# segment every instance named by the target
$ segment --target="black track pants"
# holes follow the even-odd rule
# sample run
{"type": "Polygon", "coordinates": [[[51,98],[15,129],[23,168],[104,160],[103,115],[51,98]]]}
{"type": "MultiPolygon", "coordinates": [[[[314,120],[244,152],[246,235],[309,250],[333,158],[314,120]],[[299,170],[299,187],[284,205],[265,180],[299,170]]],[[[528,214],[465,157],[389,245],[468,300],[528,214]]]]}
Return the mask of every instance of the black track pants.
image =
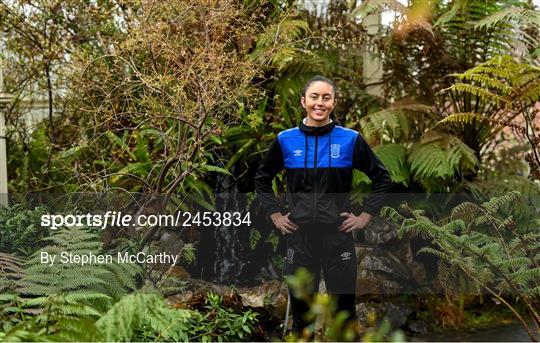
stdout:
{"type": "MultiPolygon", "coordinates": [[[[284,277],[294,275],[299,268],[306,268],[312,275],[314,280],[312,290],[317,293],[322,270],[327,292],[337,298],[337,311],[347,311],[350,319],[356,319],[355,296],[357,273],[356,257],[352,233],[342,233],[335,227],[303,226],[287,237],[287,253],[284,263],[284,277]]],[[[293,332],[301,332],[310,322],[305,318],[310,305],[302,299],[296,297],[291,289],[291,308],[293,320],[293,332]]]]}

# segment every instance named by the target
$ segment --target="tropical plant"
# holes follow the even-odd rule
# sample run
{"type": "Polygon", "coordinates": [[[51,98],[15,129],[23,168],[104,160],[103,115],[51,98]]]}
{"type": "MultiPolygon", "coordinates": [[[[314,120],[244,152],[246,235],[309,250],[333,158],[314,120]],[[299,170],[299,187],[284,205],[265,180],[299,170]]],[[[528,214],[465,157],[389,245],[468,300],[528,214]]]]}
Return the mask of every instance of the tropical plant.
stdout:
{"type": "Polygon", "coordinates": [[[49,297],[60,296],[68,302],[72,299],[77,302],[81,302],[98,311],[102,311],[118,300],[129,291],[136,289],[135,276],[142,271],[137,264],[121,263],[111,256],[112,263],[101,263],[90,260],[86,263],[71,259],[70,256],[97,256],[105,253],[101,247],[101,241],[99,236],[85,228],[79,227],[72,227],[58,230],[44,240],[50,244],[36,251],[33,255],[25,264],[25,276],[21,279],[22,285],[16,290],[20,295],[33,297],[29,301],[29,305],[40,307],[43,303],[47,303],[49,297]]]}
{"type": "Polygon", "coordinates": [[[505,305],[521,323],[533,341],[534,332],[524,314],[511,304],[512,299],[518,299],[524,303],[526,310],[531,316],[536,328],[540,322],[538,303],[540,296],[540,253],[540,235],[538,231],[539,218],[534,219],[532,229],[520,231],[512,214],[515,202],[521,196],[516,191],[505,195],[497,197],[479,205],[472,202],[466,202],[454,207],[449,216],[439,220],[431,220],[422,210],[413,210],[405,204],[403,208],[408,212],[406,216],[389,207],[384,208],[382,213],[399,226],[399,237],[409,234],[418,235],[431,241],[434,246],[421,248],[420,252],[433,254],[439,258],[439,277],[444,288],[452,294],[468,293],[479,294],[485,292],[505,305]],[[459,282],[464,279],[468,281],[465,285],[459,282]]]}
{"type": "Polygon", "coordinates": [[[505,8],[482,19],[475,23],[475,28],[488,28],[503,27],[509,32],[513,32],[513,35],[509,35],[509,45],[507,49],[511,51],[513,57],[528,63],[535,64],[537,67],[540,62],[538,59],[540,52],[539,46],[540,42],[538,35],[540,31],[540,13],[530,3],[522,2],[516,2],[512,6],[505,8]]]}
{"type": "MultiPolygon", "coordinates": [[[[506,125],[515,128],[516,124],[507,120],[497,121],[501,115],[526,116],[521,122],[520,134],[538,147],[534,134],[534,104],[538,99],[534,67],[514,60],[514,65],[510,65],[510,58],[497,62],[499,53],[509,54],[514,51],[512,43],[527,36],[523,32],[537,32],[538,26],[534,21],[535,15],[524,2],[515,2],[513,15],[496,2],[457,1],[447,4],[435,2],[432,14],[427,15],[417,3],[405,7],[392,1],[367,1],[354,11],[362,16],[389,7],[398,12],[398,20],[379,45],[386,72],[384,78],[388,102],[386,108],[371,113],[355,121],[364,134],[387,155],[394,157],[394,161],[385,160],[394,181],[409,186],[415,183],[430,191],[446,192],[452,190],[477,189],[473,181],[483,182],[485,175],[478,179],[486,164],[493,167],[491,150],[501,150],[497,136],[506,125]],[[517,100],[510,106],[506,106],[496,97],[502,94],[493,88],[495,83],[500,87],[504,84],[507,97],[517,100]],[[506,80],[504,75],[518,75],[524,75],[513,82],[506,80]],[[513,18],[512,23],[506,23],[503,18],[513,18]],[[490,126],[487,118],[496,118],[490,126]],[[490,71],[479,71],[490,66],[490,71]],[[495,93],[491,98],[484,93],[495,93]],[[509,68],[514,72],[505,74],[509,68]],[[434,22],[433,27],[425,23],[434,22]]],[[[534,161],[530,172],[536,175],[535,147],[526,159],[534,161]]]]}
{"type": "Polygon", "coordinates": [[[451,99],[470,98],[475,98],[474,107],[469,109],[465,108],[457,101],[452,102],[454,113],[439,121],[439,125],[458,127],[474,133],[475,139],[474,149],[483,155],[487,149],[491,149],[495,147],[488,144],[506,127],[513,129],[521,138],[527,142],[531,151],[525,156],[530,165],[532,178],[540,180],[540,125],[537,118],[540,111],[534,107],[540,100],[540,69],[531,65],[519,62],[509,56],[499,56],[478,65],[463,73],[453,75],[458,82],[442,91],[451,94],[451,99]]]}

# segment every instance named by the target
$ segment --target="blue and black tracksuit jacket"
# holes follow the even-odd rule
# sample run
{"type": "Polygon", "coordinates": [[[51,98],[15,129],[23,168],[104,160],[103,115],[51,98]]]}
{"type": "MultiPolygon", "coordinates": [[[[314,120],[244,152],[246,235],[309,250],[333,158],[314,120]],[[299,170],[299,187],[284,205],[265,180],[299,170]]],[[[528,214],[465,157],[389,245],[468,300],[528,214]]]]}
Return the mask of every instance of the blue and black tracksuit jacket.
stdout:
{"type": "Polygon", "coordinates": [[[268,214],[279,212],[283,213],[290,212],[289,218],[298,225],[314,223],[319,224],[341,224],[340,212],[350,212],[349,193],[351,189],[353,169],[357,169],[365,173],[372,182],[372,193],[364,202],[363,211],[373,215],[377,214],[382,206],[385,195],[391,187],[391,180],[388,172],[360,134],[356,131],[339,126],[332,122],[322,127],[313,127],[302,124],[298,127],[280,132],[274,141],[259,168],[255,180],[257,192],[268,214]],[[281,207],[277,201],[272,190],[272,179],[284,168],[286,173],[288,211],[281,207]]]}
{"type": "MultiPolygon", "coordinates": [[[[283,269],[284,276],[294,275],[299,268],[305,268],[313,274],[313,285],[317,290],[322,271],[328,292],[337,296],[337,311],[347,311],[350,321],[356,317],[355,300],[357,269],[355,248],[352,234],[338,231],[337,227],[342,223],[341,212],[350,212],[349,193],[352,185],[353,169],[360,169],[372,180],[372,195],[365,201],[363,210],[375,216],[382,206],[385,195],[391,187],[390,175],[358,132],[339,126],[332,122],[322,127],[311,127],[304,125],[281,132],[274,141],[258,170],[255,179],[255,183],[258,194],[268,214],[290,212],[289,219],[300,227],[292,234],[287,236],[287,252],[283,269]],[[288,210],[283,209],[277,201],[272,190],[272,181],[276,174],[284,169],[286,170],[288,210]]],[[[308,325],[305,314],[309,311],[309,305],[302,299],[296,297],[291,293],[291,305],[293,320],[293,331],[300,332],[308,325]]]]}

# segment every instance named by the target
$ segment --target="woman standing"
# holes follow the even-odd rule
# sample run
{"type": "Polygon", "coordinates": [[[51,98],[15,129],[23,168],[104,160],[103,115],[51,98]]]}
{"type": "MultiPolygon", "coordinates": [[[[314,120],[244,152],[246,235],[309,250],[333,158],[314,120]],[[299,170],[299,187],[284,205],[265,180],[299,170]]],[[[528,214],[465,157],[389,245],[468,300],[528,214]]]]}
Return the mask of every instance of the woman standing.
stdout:
{"type": "MultiPolygon", "coordinates": [[[[357,265],[352,233],[365,227],[381,209],[385,195],[391,187],[389,174],[359,132],[336,125],[330,116],[336,104],[336,88],[332,81],[322,76],[315,76],[306,83],[302,93],[301,104],[307,115],[299,126],[279,133],[261,164],[255,178],[257,192],[274,225],[283,235],[287,235],[287,254],[284,266],[284,275],[292,276],[300,268],[306,268],[314,277],[313,289],[317,290],[322,271],[328,293],[337,297],[337,311],[346,311],[349,319],[356,319],[355,298],[357,265]],[[350,212],[349,194],[352,182],[352,173],[355,168],[365,173],[372,180],[372,194],[364,203],[363,211],[357,216],[350,212]],[[288,211],[280,207],[272,191],[272,180],[282,169],[286,170],[288,211]]],[[[291,294],[291,306],[293,317],[293,331],[299,334],[310,324],[305,316],[309,308],[309,304],[291,294]]]]}

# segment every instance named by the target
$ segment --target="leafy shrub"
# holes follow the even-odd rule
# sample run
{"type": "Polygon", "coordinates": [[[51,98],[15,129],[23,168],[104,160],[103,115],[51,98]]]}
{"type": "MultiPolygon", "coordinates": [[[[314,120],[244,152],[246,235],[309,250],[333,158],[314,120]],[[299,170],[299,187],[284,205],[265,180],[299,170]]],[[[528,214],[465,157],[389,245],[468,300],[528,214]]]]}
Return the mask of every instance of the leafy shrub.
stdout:
{"type": "Polygon", "coordinates": [[[22,256],[29,256],[31,253],[44,245],[41,239],[49,235],[49,228],[41,228],[41,215],[46,214],[46,207],[40,206],[33,210],[28,209],[19,204],[8,207],[0,207],[0,251],[7,253],[16,253],[22,256]]]}

